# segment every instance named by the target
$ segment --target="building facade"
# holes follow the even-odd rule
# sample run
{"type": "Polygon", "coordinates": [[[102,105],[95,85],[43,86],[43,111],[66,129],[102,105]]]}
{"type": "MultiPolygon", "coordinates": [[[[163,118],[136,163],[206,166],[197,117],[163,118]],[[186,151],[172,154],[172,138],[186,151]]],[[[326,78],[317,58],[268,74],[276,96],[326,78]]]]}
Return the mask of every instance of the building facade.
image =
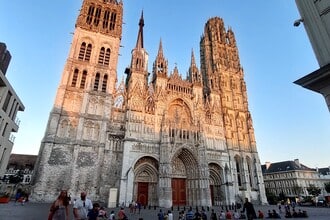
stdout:
{"type": "Polygon", "coordinates": [[[37,155],[33,155],[15,154],[11,154],[8,163],[5,175],[5,179],[9,182],[10,176],[15,176],[20,175],[21,179],[20,184],[24,185],[28,185],[31,183],[34,171],[34,167],[37,157],[37,155]]]}
{"type": "Polygon", "coordinates": [[[146,205],[169,207],[176,205],[200,205],[205,206],[230,204],[243,201],[245,197],[257,203],[267,203],[265,193],[260,162],[256,146],[251,115],[248,108],[248,102],[243,70],[241,66],[234,34],[231,29],[226,30],[222,19],[216,16],[206,22],[200,44],[200,70],[195,61],[195,56],[192,51],[187,80],[182,78],[176,66],[171,72],[161,42],[152,66],[152,74],[149,79],[148,65],[149,57],[143,41],[144,22],[143,13],[140,18],[136,44],[132,51],[130,65],[125,71],[127,79],[117,85],[117,63],[122,31],[123,2],[114,0],[84,0],[78,17],[70,51],[61,79],[56,98],[40,148],[36,169],[32,199],[39,201],[51,201],[56,197],[60,189],[66,188],[74,195],[78,195],[81,190],[86,190],[92,199],[107,202],[109,206],[128,203],[133,200],[146,205]]]}
{"type": "MultiPolygon", "coordinates": [[[[321,190],[321,194],[324,195],[326,194],[324,184],[325,183],[330,181],[325,178],[321,178],[321,172],[317,169],[313,169],[301,164],[299,160],[295,159],[294,161],[287,161],[272,163],[268,162],[262,166],[264,181],[266,191],[270,192],[278,196],[282,194],[283,196],[291,198],[298,198],[309,195],[307,188],[311,185],[313,185],[321,190]]],[[[322,171],[326,169],[323,167],[322,171]]]]}
{"type": "Polygon", "coordinates": [[[12,133],[18,131],[20,121],[17,117],[17,111],[24,111],[25,107],[6,77],[6,73],[11,59],[11,56],[5,44],[0,42],[0,179],[4,176],[7,166],[10,155],[13,148],[15,137],[12,133]]]}
{"type": "Polygon", "coordinates": [[[330,1],[324,0],[316,0],[312,1],[308,0],[296,0],[296,4],[298,8],[301,18],[297,20],[294,24],[295,26],[299,26],[300,22],[303,22],[306,31],[319,64],[320,68],[309,74],[293,82],[313,91],[317,92],[323,95],[327,104],[329,111],[330,109],[330,43],[330,1]]]}

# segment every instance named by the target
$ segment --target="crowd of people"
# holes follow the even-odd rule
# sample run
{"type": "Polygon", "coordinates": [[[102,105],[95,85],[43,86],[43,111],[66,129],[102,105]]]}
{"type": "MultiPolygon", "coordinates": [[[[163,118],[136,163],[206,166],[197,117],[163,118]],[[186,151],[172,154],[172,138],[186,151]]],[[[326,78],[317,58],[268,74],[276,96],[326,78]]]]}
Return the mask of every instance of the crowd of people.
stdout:
{"type": "MultiPolygon", "coordinates": [[[[79,199],[71,200],[71,196],[64,190],[62,190],[56,200],[52,204],[49,211],[48,220],[69,220],[69,204],[73,203],[72,205],[73,209],[72,212],[74,220],[113,220],[117,219],[122,220],[128,220],[128,216],[125,212],[125,207],[124,203],[116,214],[113,209],[109,215],[108,214],[105,208],[98,203],[94,203],[88,198],[86,192],[81,192],[79,199]]],[[[245,219],[249,220],[256,219],[263,219],[267,218],[272,219],[280,219],[281,217],[290,218],[299,218],[308,217],[306,212],[299,209],[296,211],[295,207],[286,204],[283,212],[281,204],[278,207],[278,212],[274,209],[268,211],[266,216],[260,209],[256,212],[252,203],[246,198],[241,212],[236,206],[224,209],[217,213],[213,208],[209,214],[211,220],[234,219],[232,220],[245,219]]],[[[180,211],[176,219],[183,220],[207,220],[208,216],[205,209],[203,207],[199,210],[197,206],[194,212],[191,206],[185,213],[185,209],[180,211]]],[[[161,208],[157,214],[158,220],[173,220],[174,218],[172,210],[163,211],[161,208]]],[[[141,205],[133,200],[129,205],[130,214],[140,214],[141,210],[141,205]]],[[[139,215],[139,220],[144,220],[139,215]]]]}

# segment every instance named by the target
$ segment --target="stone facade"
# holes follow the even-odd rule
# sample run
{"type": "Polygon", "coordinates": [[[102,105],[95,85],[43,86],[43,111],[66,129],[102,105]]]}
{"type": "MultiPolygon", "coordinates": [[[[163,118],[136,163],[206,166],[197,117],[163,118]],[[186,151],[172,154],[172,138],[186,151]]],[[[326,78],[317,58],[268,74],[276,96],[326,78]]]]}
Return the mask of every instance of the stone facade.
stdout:
{"type": "Polygon", "coordinates": [[[32,199],[39,201],[50,201],[54,199],[61,188],[67,188],[74,195],[78,195],[81,190],[86,190],[92,199],[107,202],[114,197],[117,204],[127,204],[133,200],[140,202],[144,205],[154,205],[164,207],[175,205],[200,205],[205,206],[238,203],[246,197],[255,202],[266,203],[266,199],[260,162],[257,151],[252,120],[249,110],[243,70],[240,64],[234,33],[231,29],[226,30],[222,19],[218,17],[212,18],[206,23],[200,45],[201,66],[199,71],[192,51],[188,78],[183,80],[177,68],[169,72],[168,62],[163,52],[162,41],[152,67],[152,75],[149,80],[148,65],[148,54],[144,46],[143,36],[144,20],[142,13],[140,20],[136,46],[132,51],[130,66],[124,71],[127,75],[126,80],[117,85],[117,62],[122,30],[123,2],[114,0],[104,1],[84,0],[77,22],[68,59],[64,69],[53,109],[50,114],[46,132],[41,144],[36,170],[32,199]]]}

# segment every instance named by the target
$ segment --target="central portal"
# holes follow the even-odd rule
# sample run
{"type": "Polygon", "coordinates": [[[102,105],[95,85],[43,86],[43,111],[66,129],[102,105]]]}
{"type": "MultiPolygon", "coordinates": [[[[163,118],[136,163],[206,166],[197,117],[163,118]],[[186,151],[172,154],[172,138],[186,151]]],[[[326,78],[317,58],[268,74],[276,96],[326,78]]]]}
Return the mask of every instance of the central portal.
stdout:
{"type": "Polygon", "coordinates": [[[172,181],[172,200],[173,206],[175,205],[179,206],[180,205],[186,205],[186,180],[182,178],[173,178],[172,181]]]}

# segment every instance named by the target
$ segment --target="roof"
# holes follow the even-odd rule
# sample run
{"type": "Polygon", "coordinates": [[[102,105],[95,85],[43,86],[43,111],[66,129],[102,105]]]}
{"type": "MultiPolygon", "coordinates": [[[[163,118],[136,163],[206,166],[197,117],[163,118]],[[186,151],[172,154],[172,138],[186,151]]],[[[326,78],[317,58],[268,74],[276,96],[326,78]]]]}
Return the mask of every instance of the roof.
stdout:
{"type": "Polygon", "coordinates": [[[11,168],[18,169],[24,169],[26,168],[33,169],[38,156],[37,155],[33,155],[15,154],[11,154],[9,159],[7,169],[11,168]]]}
{"type": "Polygon", "coordinates": [[[312,169],[298,162],[298,163],[294,161],[282,161],[284,162],[270,163],[270,164],[267,170],[266,168],[266,165],[262,165],[262,173],[265,174],[281,172],[294,171],[300,170],[303,171],[315,171],[315,169],[312,169]]]}
{"type": "Polygon", "coordinates": [[[322,175],[329,175],[330,173],[330,168],[328,167],[326,168],[318,168],[318,172],[322,175]]]}

